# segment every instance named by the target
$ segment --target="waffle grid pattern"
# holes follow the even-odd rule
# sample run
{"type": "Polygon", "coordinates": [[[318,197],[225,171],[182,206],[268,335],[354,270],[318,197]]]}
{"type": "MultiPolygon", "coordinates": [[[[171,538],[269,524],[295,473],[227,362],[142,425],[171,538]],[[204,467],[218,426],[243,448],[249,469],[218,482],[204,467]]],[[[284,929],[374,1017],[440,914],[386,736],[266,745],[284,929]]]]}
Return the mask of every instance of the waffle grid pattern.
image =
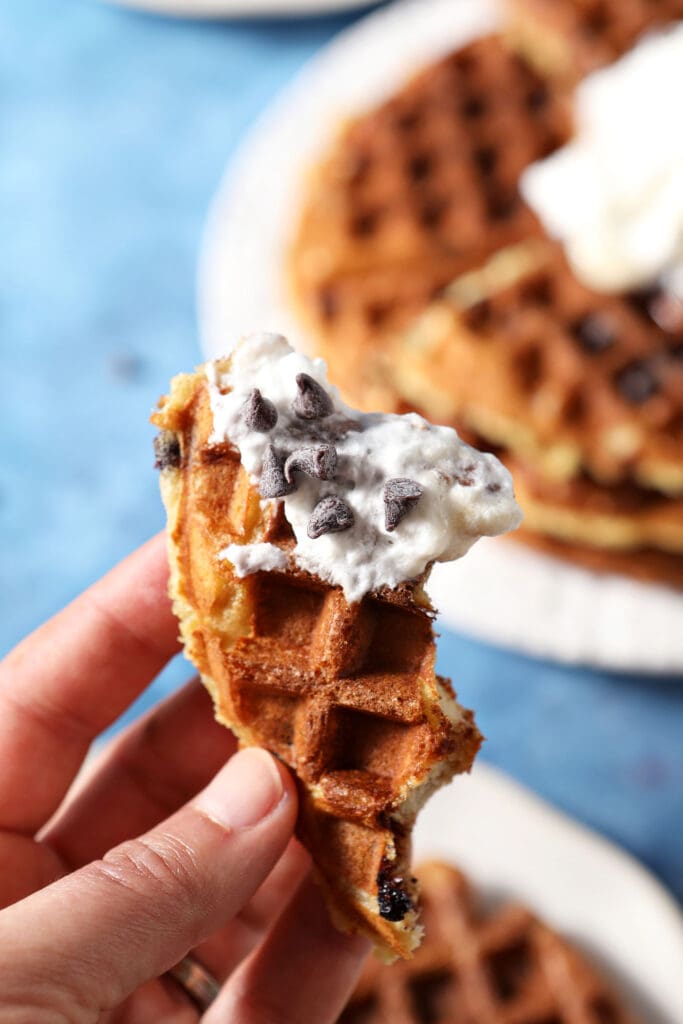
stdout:
{"type": "Polygon", "coordinates": [[[295,767],[301,780],[321,794],[330,814],[375,826],[399,796],[405,781],[405,770],[414,768],[419,757],[432,750],[433,742],[418,690],[428,676],[434,655],[430,620],[423,614],[371,598],[349,608],[340,592],[271,572],[257,575],[250,584],[255,611],[252,636],[240,640],[230,655],[230,670],[238,684],[231,697],[239,718],[255,736],[295,767]]]}
{"type": "MultiPolygon", "coordinates": [[[[676,493],[683,489],[683,311],[663,308],[663,298],[655,294],[628,297],[599,295],[580,284],[570,272],[559,249],[548,245],[540,267],[497,289],[489,287],[476,300],[464,305],[458,300],[459,282],[451,287],[442,306],[443,316],[431,312],[415,329],[412,339],[406,339],[420,363],[428,352],[429,374],[434,383],[447,381],[454,414],[460,405],[465,424],[479,430],[479,423],[468,423],[467,403],[495,412],[502,423],[522,424],[542,444],[571,444],[580,450],[580,463],[571,470],[588,469],[601,483],[614,484],[636,479],[639,485],[676,493]],[[657,323],[657,317],[669,326],[668,331],[657,323]]],[[[514,430],[493,439],[514,449],[514,430]]]]}
{"type": "Polygon", "coordinates": [[[602,979],[568,944],[520,906],[508,905],[486,916],[477,912],[471,892],[463,876],[455,870],[435,863],[420,872],[426,940],[412,961],[387,968],[370,964],[349,1007],[337,1024],[634,1024],[602,979]]]}
{"type": "MultiPolygon", "coordinates": [[[[559,147],[569,136],[570,122],[565,101],[497,38],[484,37],[459,50],[423,72],[391,100],[352,123],[312,179],[302,220],[290,256],[290,275],[295,301],[320,340],[335,377],[345,385],[349,375],[380,376],[366,343],[404,325],[453,278],[505,244],[540,232],[539,223],[519,195],[516,182],[523,167],[559,147]]],[[[348,382],[347,392],[364,405],[363,397],[348,382]]]]}

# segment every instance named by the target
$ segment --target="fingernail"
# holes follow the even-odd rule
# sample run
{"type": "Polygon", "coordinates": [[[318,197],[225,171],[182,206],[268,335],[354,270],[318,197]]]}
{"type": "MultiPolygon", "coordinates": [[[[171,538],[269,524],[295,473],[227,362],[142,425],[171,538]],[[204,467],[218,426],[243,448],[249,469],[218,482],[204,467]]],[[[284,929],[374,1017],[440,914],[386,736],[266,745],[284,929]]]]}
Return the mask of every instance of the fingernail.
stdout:
{"type": "Polygon", "coordinates": [[[232,829],[250,828],[256,825],[271,813],[280,801],[284,793],[283,779],[273,757],[265,751],[257,748],[246,748],[233,756],[212,781],[196,798],[195,805],[223,826],[232,829]]]}

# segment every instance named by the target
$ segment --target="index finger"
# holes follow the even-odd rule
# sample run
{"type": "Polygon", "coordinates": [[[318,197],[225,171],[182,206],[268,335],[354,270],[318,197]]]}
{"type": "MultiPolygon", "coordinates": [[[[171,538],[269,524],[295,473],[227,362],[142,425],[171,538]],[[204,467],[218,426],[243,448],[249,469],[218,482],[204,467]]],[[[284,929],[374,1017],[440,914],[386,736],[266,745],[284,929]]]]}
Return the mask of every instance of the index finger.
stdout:
{"type": "Polygon", "coordinates": [[[94,738],[123,712],[179,648],[177,624],[167,594],[168,569],[164,538],[161,533],[143,546],[17,646],[0,664],[0,755],[4,767],[0,777],[0,828],[34,834],[59,806],[94,738]]]}

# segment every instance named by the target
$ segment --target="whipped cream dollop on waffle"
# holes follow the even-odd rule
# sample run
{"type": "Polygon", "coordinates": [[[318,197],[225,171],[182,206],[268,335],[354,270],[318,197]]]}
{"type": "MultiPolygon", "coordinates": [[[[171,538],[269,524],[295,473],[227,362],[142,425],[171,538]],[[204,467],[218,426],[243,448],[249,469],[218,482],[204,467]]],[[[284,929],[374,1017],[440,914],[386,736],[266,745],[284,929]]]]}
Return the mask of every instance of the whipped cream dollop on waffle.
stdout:
{"type": "MultiPolygon", "coordinates": [[[[297,542],[290,556],[297,567],[343,589],[347,601],[356,602],[369,592],[418,578],[432,562],[453,560],[463,555],[479,537],[497,535],[518,527],[522,514],[515,500],[510,474],[493,455],[481,453],[464,443],[453,429],[430,424],[417,414],[394,415],[358,413],[345,405],[327,381],[325,363],[294,351],[283,336],[259,333],[242,341],[232,354],[229,371],[223,374],[213,362],[206,365],[213,419],[212,444],[229,442],[240,450],[241,461],[265,501],[281,500],[297,542]]],[[[232,545],[222,551],[240,576],[260,570],[285,570],[289,564],[283,551],[267,543],[232,545]]]]}
{"type": "Polygon", "coordinates": [[[549,157],[530,166],[521,177],[521,191],[550,234],[562,241],[575,273],[587,286],[607,292],[631,290],[656,283],[683,300],[683,132],[680,128],[680,104],[683,93],[683,23],[679,22],[666,31],[644,37],[630,52],[609,67],[589,75],[579,86],[576,98],[577,131],[574,140],[549,157]]]}

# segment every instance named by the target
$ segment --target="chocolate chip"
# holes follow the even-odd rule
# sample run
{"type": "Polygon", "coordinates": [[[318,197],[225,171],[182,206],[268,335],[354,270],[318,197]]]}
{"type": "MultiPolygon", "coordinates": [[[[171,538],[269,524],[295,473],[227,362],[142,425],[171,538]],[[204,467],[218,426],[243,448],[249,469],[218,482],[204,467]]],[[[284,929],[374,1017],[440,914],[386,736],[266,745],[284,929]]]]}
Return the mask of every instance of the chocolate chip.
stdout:
{"type": "Polygon", "coordinates": [[[323,480],[330,480],[334,478],[337,466],[337,452],[334,446],[328,444],[324,444],[317,447],[302,447],[291,453],[284,464],[284,475],[287,482],[291,483],[294,472],[302,472],[309,476],[323,480]]]}
{"type": "Polygon", "coordinates": [[[316,539],[324,534],[343,531],[353,526],[354,516],[350,507],[340,498],[333,496],[328,496],[323,498],[317,503],[309,520],[307,530],[308,536],[312,539],[316,539]]]}
{"type": "Polygon", "coordinates": [[[415,505],[423,493],[423,487],[416,482],[407,478],[395,478],[386,482],[384,489],[385,527],[388,532],[392,532],[415,505]]]}
{"type": "Polygon", "coordinates": [[[296,378],[298,393],[292,404],[295,414],[300,418],[308,420],[323,418],[330,415],[334,410],[333,404],[329,396],[317,381],[307,374],[301,372],[296,378]]]}
{"type": "Polygon", "coordinates": [[[380,916],[389,921],[396,922],[402,921],[406,915],[413,909],[413,903],[404,887],[404,879],[399,876],[392,877],[386,868],[382,868],[377,875],[378,895],[378,903],[380,916]]]}
{"type": "Polygon", "coordinates": [[[572,326],[572,332],[585,351],[591,354],[598,354],[609,348],[616,340],[616,328],[609,318],[598,313],[593,314],[589,313],[576,321],[572,326]]]}
{"type": "Polygon", "coordinates": [[[463,487],[470,487],[474,485],[475,481],[475,473],[476,467],[472,464],[455,473],[453,477],[454,482],[463,487]]]}
{"type": "Polygon", "coordinates": [[[278,415],[275,405],[263,396],[258,388],[254,388],[240,410],[242,418],[249,429],[264,433],[269,431],[277,424],[278,415]]]}
{"type": "Polygon", "coordinates": [[[658,391],[659,386],[657,381],[646,362],[637,360],[631,363],[618,372],[615,378],[616,385],[622,397],[632,404],[642,404],[658,391]]]}
{"type": "Polygon", "coordinates": [[[180,442],[177,434],[172,431],[162,430],[158,434],[154,439],[153,445],[155,456],[155,469],[164,470],[170,468],[178,468],[181,464],[181,453],[180,442]]]}
{"type": "Polygon", "coordinates": [[[295,488],[294,484],[286,480],[284,472],[284,459],[276,451],[273,445],[268,444],[265,450],[259,486],[260,493],[263,498],[277,498],[282,497],[293,492],[295,488]]]}

